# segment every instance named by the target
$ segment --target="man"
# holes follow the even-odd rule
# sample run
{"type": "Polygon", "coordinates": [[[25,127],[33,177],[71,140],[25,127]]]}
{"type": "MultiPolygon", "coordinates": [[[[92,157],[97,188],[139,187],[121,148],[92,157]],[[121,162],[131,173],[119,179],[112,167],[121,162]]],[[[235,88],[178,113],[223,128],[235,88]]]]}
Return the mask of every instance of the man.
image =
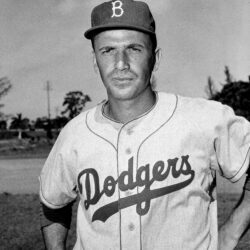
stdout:
{"type": "Polygon", "coordinates": [[[187,250],[200,249],[233,249],[248,225],[249,215],[250,194],[247,187],[238,207],[234,211],[228,221],[223,225],[218,243],[216,186],[215,177],[216,171],[220,172],[224,177],[234,182],[240,179],[247,170],[249,165],[250,125],[244,118],[235,116],[231,108],[218,103],[201,99],[186,98],[170,94],[156,92],[152,90],[151,81],[152,72],[157,70],[161,53],[157,48],[154,19],[146,3],[130,0],[117,0],[103,3],[94,9],[91,16],[92,26],[85,34],[86,38],[91,39],[94,52],[94,67],[99,70],[100,75],[107,92],[108,100],[81,114],[68,123],[59,136],[45,164],[40,177],[40,195],[43,210],[42,217],[42,226],[45,242],[48,249],[64,249],[71,216],[71,205],[78,195],[80,200],[77,215],[77,239],[74,249],[128,249],[139,250],[183,249],[187,250]]]}

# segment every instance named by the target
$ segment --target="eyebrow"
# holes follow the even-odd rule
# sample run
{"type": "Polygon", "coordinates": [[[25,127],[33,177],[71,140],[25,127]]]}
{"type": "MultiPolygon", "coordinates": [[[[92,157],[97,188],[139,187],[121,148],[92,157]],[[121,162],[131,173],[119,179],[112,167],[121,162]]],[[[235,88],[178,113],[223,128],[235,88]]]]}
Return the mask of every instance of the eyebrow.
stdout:
{"type": "Polygon", "coordinates": [[[126,47],[138,47],[145,48],[145,45],[136,43],[131,43],[133,44],[130,44],[126,47]]]}
{"type": "MultiPolygon", "coordinates": [[[[125,45],[125,48],[138,47],[143,48],[147,47],[143,44],[135,43],[130,43],[132,44],[125,45]]],[[[100,51],[108,49],[116,48],[116,45],[106,45],[108,46],[104,46],[98,49],[98,51],[100,51]]]]}

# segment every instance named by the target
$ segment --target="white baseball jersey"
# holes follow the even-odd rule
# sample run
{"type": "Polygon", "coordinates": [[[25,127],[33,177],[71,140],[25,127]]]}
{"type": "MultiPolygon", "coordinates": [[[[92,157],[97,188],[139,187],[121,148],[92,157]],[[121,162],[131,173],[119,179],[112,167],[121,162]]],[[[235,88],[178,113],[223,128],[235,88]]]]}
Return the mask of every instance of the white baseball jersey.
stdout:
{"type": "Polygon", "coordinates": [[[77,216],[77,240],[74,250],[112,249],[133,250],[192,250],[217,249],[217,209],[215,172],[219,171],[221,175],[233,182],[238,181],[248,168],[250,153],[250,124],[246,119],[234,115],[232,109],[217,102],[200,99],[187,98],[159,92],[154,106],[147,112],[136,119],[124,124],[111,120],[103,114],[103,104],[81,114],[69,122],[60,134],[45,164],[40,176],[40,193],[41,201],[50,208],[61,208],[76,198],[79,192],[80,198],[77,216]]]}

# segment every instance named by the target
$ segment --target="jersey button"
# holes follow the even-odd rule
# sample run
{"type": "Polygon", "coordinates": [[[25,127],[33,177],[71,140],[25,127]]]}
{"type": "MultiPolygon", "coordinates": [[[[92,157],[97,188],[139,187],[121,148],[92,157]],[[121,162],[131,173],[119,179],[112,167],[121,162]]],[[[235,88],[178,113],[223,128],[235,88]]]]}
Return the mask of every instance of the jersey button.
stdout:
{"type": "Polygon", "coordinates": [[[129,148],[126,149],[126,154],[131,154],[131,149],[129,148]]]}
{"type": "Polygon", "coordinates": [[[130,135],[134,132],[133,131],[132,129],[128,129],[127,132],[128,135],[130,135]]]}
{"type": "Polygon", "coordinates": [[[130,231],[134,231],[135,227],[136,226],[132,223],[130,223],[128,227],[130,231]]]}

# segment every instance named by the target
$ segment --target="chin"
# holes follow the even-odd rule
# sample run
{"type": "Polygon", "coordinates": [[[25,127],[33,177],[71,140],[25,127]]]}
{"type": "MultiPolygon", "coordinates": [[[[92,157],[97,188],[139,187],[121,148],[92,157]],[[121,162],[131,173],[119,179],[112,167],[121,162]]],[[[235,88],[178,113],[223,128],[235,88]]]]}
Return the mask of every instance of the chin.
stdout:
{"type": "Polygon", "coordinates": [[[110,92],[109,97],[113,99],[119,100],[123,101],[122,100],[126,101],[124,100],[129,100],[133,99],[137,96],[135,92],[133,92],[130,90],[125,89],[121,89],[119,90],[111,91],[111,94],[110,92]]]}

